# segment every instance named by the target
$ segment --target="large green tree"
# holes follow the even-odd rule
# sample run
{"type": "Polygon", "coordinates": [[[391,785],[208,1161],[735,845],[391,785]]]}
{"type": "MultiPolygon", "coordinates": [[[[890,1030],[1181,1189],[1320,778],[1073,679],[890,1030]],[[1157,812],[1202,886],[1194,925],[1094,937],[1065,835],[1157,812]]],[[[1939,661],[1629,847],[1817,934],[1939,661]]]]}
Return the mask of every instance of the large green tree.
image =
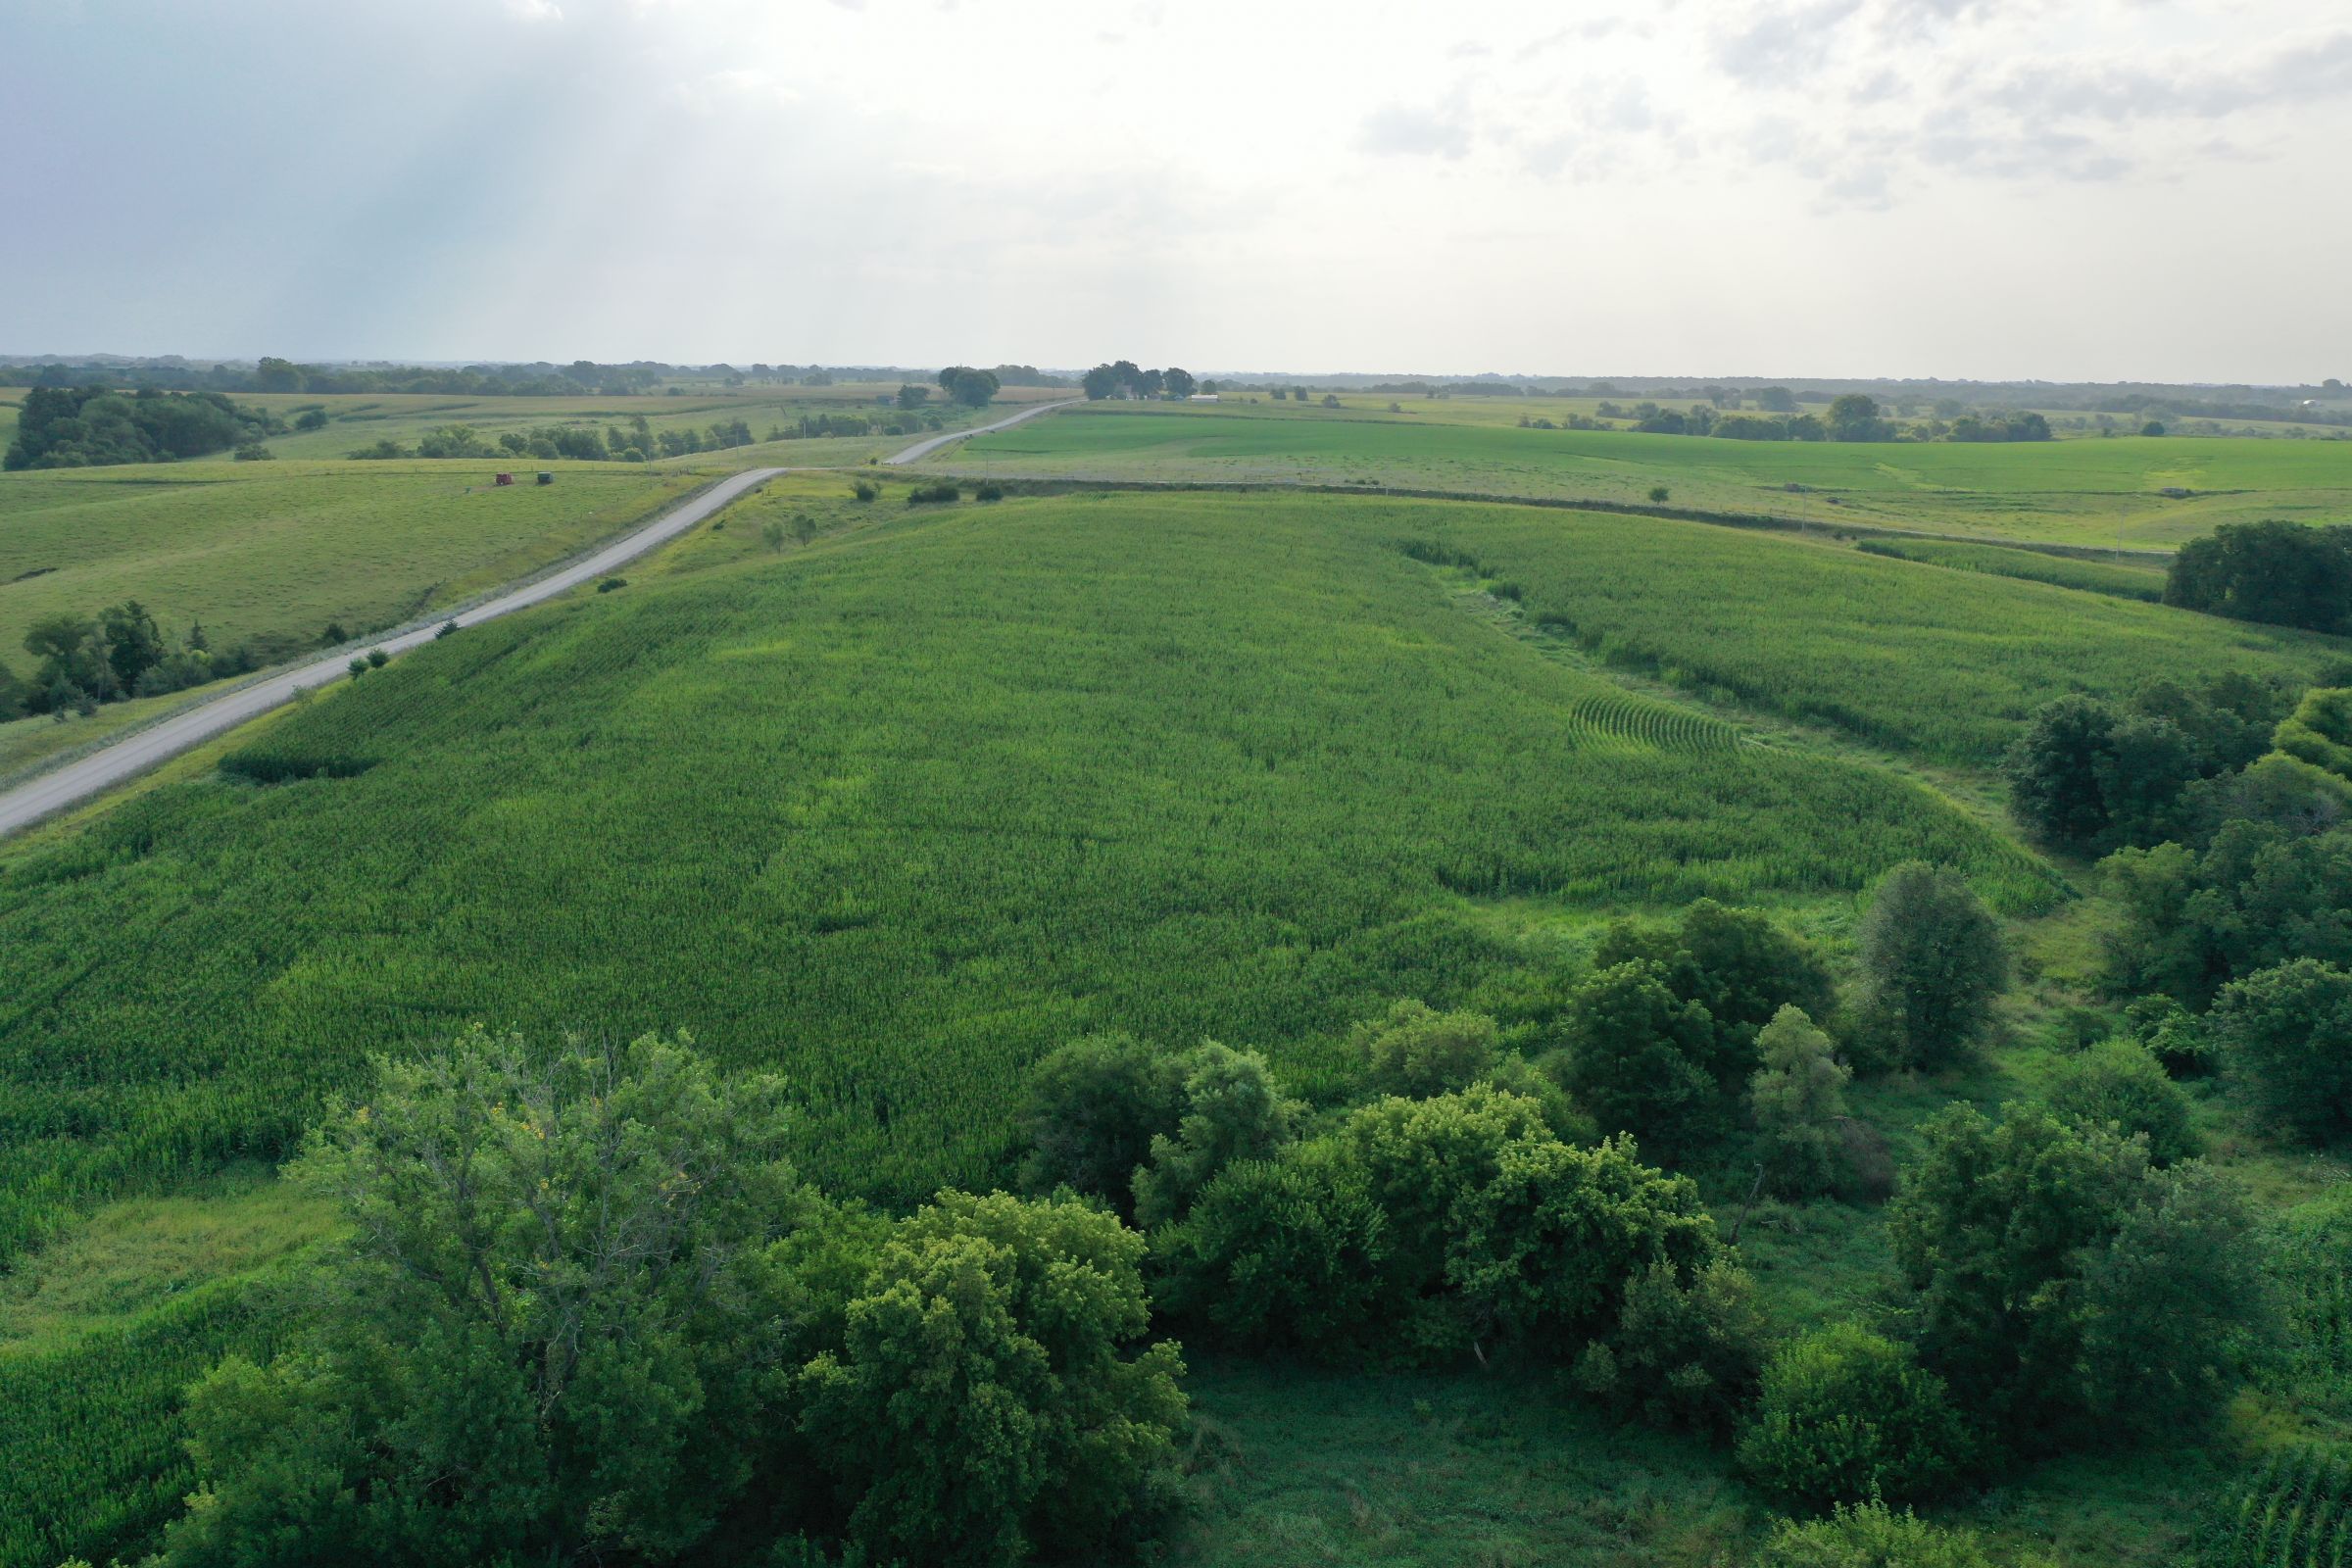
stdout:
{"type": "Polygon", "coordinates": [[[860,1293],[847,1304],[843,1348],[818,1355],[806,1370],[804,1428],[848,1511],[847,1535],[875,1561],[1008,1568],[1037,1556],[1087,1561],[1131,1545],[1172,1511],[1179,1494],[1174,1438],[1188,1411],[1174,1344],[1142,1345],[1151,1318],[1140,1272],[1144,1239],[1085,1202],[946,1194],[900,1224],[860,1293]]]}
{"type": "Polygon", "coordinates": [[[379,1062],[377,1091],[333,1112],[292,1168],[294,1179],[340,1204],[350,1230],[294,1345],[265,1367],[232,1358],[194,1389],[188,1416],[200,1489],[166,1538],[166,1563],[259,1565],[328,1562],[668,1561],[697,1544],[744,1494],[775,1420],[772,1323],[794,1316],[768,1277],[766,1250],[806,1215],[809,1201],[783,1152],[789,1121],[778,1080],[719,1081],[681,1040],[571,1046],[552,1054],[474,1029],[434,1059],[379,1062]]]}

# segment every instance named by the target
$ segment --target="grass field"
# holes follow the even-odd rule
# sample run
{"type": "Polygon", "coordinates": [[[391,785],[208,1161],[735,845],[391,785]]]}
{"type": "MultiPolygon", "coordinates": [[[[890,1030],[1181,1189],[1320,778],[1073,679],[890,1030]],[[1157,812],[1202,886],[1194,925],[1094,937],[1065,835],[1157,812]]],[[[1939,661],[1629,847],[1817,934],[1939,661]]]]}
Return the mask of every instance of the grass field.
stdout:
{"type": "Polygon", "coordinates": [[[935,461],[957,471],[1062,477],[1351,484],[1643,504],[1653,486],[1667,486],[1673,507],[2087,545],[2166,546],[2207,532],[2219,523],[2275,516],[2309,522],[2352,520],[2352,442],[2137,437],[2010,445],[1768,443],[1605,431],[1533,430],[1470,416],[1494,400],[1447,400],[1392,416],[1378,395],[1359,396],[1339,411],[1272,404],[1095,406],[1066,412],[974,441],[935,461]],[[2163,497],[2166,486],[2194,491],[2186,500],[2163,497]]]}
{"type": "MultiPolygon", "coordinates": [[[[782,1066],[806,1111],[811,1173],[890,1202],[1006,1176],[1019,1071],[1043,1049],[1097,1027],[1262,1047],[1310,1094],[1332,1088],[1343,1029],[1398,994],[1489,1005],[1580,953],[1602,917],[1710,894],[1768,905],[1836,941],[1876,871],[1913,854],[1955,863],[2017,914],[2060,907],[2056,874],[1986,818],[1850,749],[1749,726],[1759,710],[1830,723],[1900,759],[1979,770],[2034,703],[2070,687],[2121,691],[2149,669],[2304,671],[2332,646],[2044,583],[1707,525],[1551,510],[1347,497],[1076,495],[933,508],[850,501],[839,475],[791,475],[630,570],[629,585],[466,631],[220,746],[251,764],[232,778],[196,760],[111,809],[0,852],[0,1250],[20,1264],[0,1292],[0,1471],[23,1477],[0,1504],[0,1565],[133,1548],[182,1490],[172,1391],[223,1348],[268,1344],[277,1284],[325,1222],[247,1171],[274,1157],[369,1051],[412,1048],[476,1019],[536,1029],[686,1027],[726,1062],[782,1066]],[[760,525],[807,512],[815,543],[770,542],[760,525]]],[[[1739,1563],[1767,1517],[1703,1446],[1624,1431],[1507,1378],[1340,1377],[1206,1361],[1199,1373],[1200,1510],[1170,1547],[1171,1563],[1739,1563]]],[[[2112,1568],[2176,1561],[2180,1491],[2208,1484],[2204,1457],[2139,1454],[2034,1471],[1969,1510],[1972,1524],[2112,1568]]],[[[1857,1309],[1888,1262],[1877,1215],[1831,1204],[1759,1214],[1745,1248],[1778,1325],[1857,1309]]],[[[1894,1137],[1952,1096],[1992,1103],[2048,1070],[2036,1020],[2061,1005],[2082,936],[2064,911],[2026,925],[2039,977],[2013,1002],[1996,1057],[1950,1081],[1888,1080],[1857,1095],[1857,1110],[1894,1137]]],[[[2327,1175],[2226,1144],[2263,1190],[2298,1196],[2327,1175]]]]}
{"type": "Polygon", "coordinates": [[[700,482],[694,475],[622,465],[556,465],[557,483],[491,487],[495,464],[481,463],[188,464],[0,474],[0,656],[22,670],[21,638],[35,617],[62,612],[89,614],[124,599],[138,599],[174,637],[201,620],[216,649],[251,639],[275,652],[316,644],[330,621],[363,636],[533,571],[651,514],[700,482]]]}

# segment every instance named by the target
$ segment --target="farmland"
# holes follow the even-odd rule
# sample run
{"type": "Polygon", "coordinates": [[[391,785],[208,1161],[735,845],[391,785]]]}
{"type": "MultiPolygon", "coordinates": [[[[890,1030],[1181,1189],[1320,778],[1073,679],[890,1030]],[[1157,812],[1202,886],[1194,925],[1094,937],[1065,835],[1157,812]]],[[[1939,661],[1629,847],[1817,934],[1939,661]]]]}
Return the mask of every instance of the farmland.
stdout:
{"type": "Polygon", "coordinates": [[[1494,402],[1515,420],[1521,400],[1446,400],[1393,415],[1378,394],[1350,395],[1338,410],[1271,403],[1205,406],[1094,405],[976,440],[941,462],[958,471],[1054,477],[1379,486],[1641,505],[1662,484],[1675,508],[2088,546],[2168,547],[2226,522],[2277,516],[2310,523],[2352,519],[2352,442],[2136,437],[2011,444],[1858,444],[1763,442],[1606,431],[1522,429],[1492,417],[1494,402]]]}
{"type": "MultiPolygon", "coordinates": [[[[878,504],[853,502],[839,476],[790,475],[632,569],[629,585],[466,631],[287,712],[101,814],[0,852],[0,1244],[23,1269],[0,1302],[3,1461],[29,1479],[0,1525],[0,1561],[126,1548],[145,1537],[186,1484],[167,1412],[178,1385],[225,1349],[265,1350],[283,1325],[282,1273],[328,1222],[256,1175],[378,1051],[412,1052],[473,1020],[622,1032],[682,1026],[730,1067],[781,1067],[805,1120],[805,1163],[831,1187],[903,1207],[945,1182],[984,1188],[1009,1178],[1020,1073],[1045,1049],[1095,1029],[1259,1047],[1311,1099],[1343,1091],[1346,1029],[1399,995],[1500,1011],[1580,960],[1604,917],[1711,896],[1766,906],[1842,949],[1869,881],[1912,856],[1958,866],[2043,957],[2004,1052],[1955,1080],[1873,1087],[1859,1107],[1898,1141],[1948,1094],[1987,1103],[2030,1089],[2056,1059],[2034,1033],[2083,973],[2070,879],[2009,834],[1975,787],[2037,703],[2065,689],[2120,697],[2151,668],[2305,679],[2341,645],[1998,572],[1870,555],[1827,540],[1602,513],[1348,496],[1086,494],[915,508],[895,475],[878,504]]],[[[1175,1562],[1290,1561],[1341,1552],[1436,1563],[1455,1550],[1701,1564],[1753,1538],[1757,1512],[1702,1444],[1626,1436],[1576,1407],[1505,1398],[1478,1381],[1303,1376],[1211,1360],[1195,1391],[1217,1436],[1200,1484],[1220,1496],[1172,1544],[1175,1562]]],[[[1746,1244],[1776,1323],[1846,1310],[1889,1265],[1878,1217],[1830,1203],[1772,1207],[1746,1244]]],[[[2026,1479],[1988,1525],[2121,1564],[2172,1539],[2140,1460],[2026,1479]]],[[[2292,1198],[2325,1174],[2243,1149],[2251,1178],[2292,1198]]],[[[374,465],[413,483],[463,465],[374,465]]],[[[2203,1456],[2179,1461],[2201,1489],[2222,1476],[2203,1456]]],[[[1709,1197],[1728,1209],[1740,1184],[1711,1173],[1709,1197]]]]}

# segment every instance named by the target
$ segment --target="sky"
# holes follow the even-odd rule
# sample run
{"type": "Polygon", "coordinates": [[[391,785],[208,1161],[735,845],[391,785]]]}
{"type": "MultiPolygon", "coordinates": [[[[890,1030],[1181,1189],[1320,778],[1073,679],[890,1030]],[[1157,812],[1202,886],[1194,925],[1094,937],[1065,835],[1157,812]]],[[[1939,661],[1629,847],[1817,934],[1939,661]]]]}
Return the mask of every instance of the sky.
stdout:
{"type": "Polygon", "coordinates": [[[0,351],[405,359],[1082,366],[1116,357],[1214,370],[2306,381],[2352,374],[2352,0],[0,0],[0,351]]]}

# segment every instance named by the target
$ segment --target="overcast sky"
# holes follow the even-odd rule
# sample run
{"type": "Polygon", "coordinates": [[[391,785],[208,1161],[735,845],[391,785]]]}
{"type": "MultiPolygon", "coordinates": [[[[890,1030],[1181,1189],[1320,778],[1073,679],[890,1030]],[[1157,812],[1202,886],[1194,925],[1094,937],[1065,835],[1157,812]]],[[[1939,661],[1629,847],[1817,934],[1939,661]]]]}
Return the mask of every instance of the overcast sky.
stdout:
{"type": "Polygon", "coordinates": [[[361,357],[1085,365],[1112,356],[1210,368],[2304,381],[2352,371],[2352,0],[1536,0],[1524,3],[1250,0],[0,0],[0,350],[361,357]]]}

